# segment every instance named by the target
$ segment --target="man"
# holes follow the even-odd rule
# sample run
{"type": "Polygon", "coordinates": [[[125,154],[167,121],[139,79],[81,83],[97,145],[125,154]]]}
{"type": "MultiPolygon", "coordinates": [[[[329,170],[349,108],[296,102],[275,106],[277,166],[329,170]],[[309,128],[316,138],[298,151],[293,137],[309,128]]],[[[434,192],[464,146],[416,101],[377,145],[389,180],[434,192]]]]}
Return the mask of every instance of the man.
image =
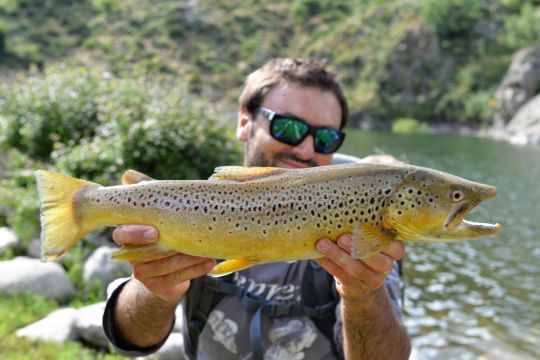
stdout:
{"type": "MultiPolygon", "coordinates": [[[[258,325],[261,329],[260,339],[253,341],[253,311],[245,308],[243,300],[231,295],[223,297],[209,316],[198,339],[197,357],[201,359],[216,359],[281,358],[277,354],[292,354],[285,358],[330,359],[343,356],[347,359],[407,359],[410,351],[410,341],[401,322],[395,294],[390,296],[384,281],[404,252],[402,242],[393,241],[380,253],[362,260],[351,258],[352,234],[343,234],[334,242],[325,238],[318,240],[316,246],[323,256],[315,262],[334,277],[333,285],[339,294],[339,303],[335,311],[337,316],[334,338],[325,337],[307,316],[275,317],[262,315],[258,325]],[[338,347],[337,354],[331,350],[338,347]]],[[[250,75],[241,94],[236,137],[245,144],[244,166],[272,166],[286,168],[298,168],[331,164],[333,153],[339,148],[344,136],[340,131],[344,126],[348,115],[347,103],[334,75],[317,62],[294,59],[274,59],[250,75]]],[[[173,326],[175,309],[183,296],[189,292],[193,281],[209,272],[215,264],[215,260],[196,257],[171,252],[143,261],[133,261],[133,278],[118,287],[110,299],[104,317],[104,327],[111,342],[123,353],[136,355],[153,352],[165,341],[173,326]]],[[[305,260],[292,263],[275,263],[256,266],[236,273],[233,279],[237,286],[248,288],[260,298],[285,302],[302,302],[301,289],[302,275],[307,267],[305,260]]],[[[156,241],[159,235],[154,228],[140,225],[125,225],[115,229],[113,237],[117,244],[146,244],[156,241]]]]}

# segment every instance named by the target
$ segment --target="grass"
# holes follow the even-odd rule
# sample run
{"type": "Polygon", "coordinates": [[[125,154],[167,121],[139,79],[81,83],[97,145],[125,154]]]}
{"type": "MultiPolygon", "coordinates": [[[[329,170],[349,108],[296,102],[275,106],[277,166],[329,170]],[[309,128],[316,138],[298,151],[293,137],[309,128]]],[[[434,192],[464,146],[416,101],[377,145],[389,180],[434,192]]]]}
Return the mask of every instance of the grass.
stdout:
{"type": "Polygon", "coordinates": [[[123,359],[120,355],[101,352],[97,350],[86,347],[79,343],[72,341],[68,341],[62,344],[48,343],[19,338],[14,334],[18,329],[34,322],[44,317],[59,307],[59,305],[56,301],[44,298],[34,294],[24,293],[13,295],[0,295],[0,358],[4,360],[49,359],[53,360],[60,359],[123,359]]]}

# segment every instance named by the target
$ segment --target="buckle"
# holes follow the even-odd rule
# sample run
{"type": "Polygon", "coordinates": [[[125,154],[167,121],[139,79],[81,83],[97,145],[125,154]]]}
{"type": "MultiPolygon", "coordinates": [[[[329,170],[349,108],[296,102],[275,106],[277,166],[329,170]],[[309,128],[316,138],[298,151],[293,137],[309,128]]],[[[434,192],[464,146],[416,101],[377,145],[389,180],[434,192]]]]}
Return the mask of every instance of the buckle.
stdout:
{"type": "Polygon", "coordinates": [[[267,305],[268,311],[267,309],[268,313],[271,317],[275,317],[290,316],[291,312],[291,307],[290,305],[280,304],[269,304],[267,305]]]}

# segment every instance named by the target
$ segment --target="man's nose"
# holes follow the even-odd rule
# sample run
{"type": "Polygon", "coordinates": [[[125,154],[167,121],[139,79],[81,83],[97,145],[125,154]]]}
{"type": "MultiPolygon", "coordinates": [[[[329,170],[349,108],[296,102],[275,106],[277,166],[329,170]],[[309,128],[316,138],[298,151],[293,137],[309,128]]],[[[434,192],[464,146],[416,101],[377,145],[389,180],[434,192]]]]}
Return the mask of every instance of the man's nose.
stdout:
{"type": "Polygon", "coordinates": [[[315,154],[314,143],[314,139],[312,135],[308,135],[301,143],[296,146],[293,147],[293,153],[299,158],[303,160],[308,160],[313,158],[315,154]]]}

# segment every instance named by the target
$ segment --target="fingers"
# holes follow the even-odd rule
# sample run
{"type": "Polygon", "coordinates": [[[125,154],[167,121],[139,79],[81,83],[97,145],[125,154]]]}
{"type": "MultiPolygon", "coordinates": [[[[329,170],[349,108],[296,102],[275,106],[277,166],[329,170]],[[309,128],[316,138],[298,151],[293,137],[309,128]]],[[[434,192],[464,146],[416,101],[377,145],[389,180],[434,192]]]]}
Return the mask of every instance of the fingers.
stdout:
{"type": "Polygon", "coordinates": [[[316,244],[317,249],[326,256],[317,260],[317,263],[335,277],[338,290],[342,296],[346,296],[350,298],[361,298],[374,291],[382,285],[387,275],[392,269],[394,265],[394,261],[401,258],[404,252],[404,248],[402,242],[398,241],[392,241],[380,252],[369,257],[360,260],[352,258],[351,254],[352,248],[352,234],[343,234],[334,242],[324,238],[319,240],[316,244]]]}
{"type": "MultiPolygon", "coordinates": [[[[172,273],[185,270],[202,263],[209,261],[209,259],[200,257],[190,256],[185,254],[173,252],[173,253],[151,261],[147,261],[139,263],[134,263],[133,266],[134,276],[140,278],[148,278],[162,276],[172,273]]],[[[212,261],[212,265],[216,262],[212,261]]]]}
{"type": "Polygon", "coordinates": [[[205,260],[202,262],[197,264],[183,269],[183,270],[174,272],[164,276],[153,278],[155,281],[166,288],[170,286],[174,286],[183,282],[197,278],[206,274],[215,266],[215,262],[205,260]]]}
{"type": "Polygon", "coordinates": [[[138,280],[150,291],[161,298],[170,301],[179,299],[187,290],[189,286],[190,280],[207,274],[216,264],[214,260],[210,259],[191,256],[179,253],[173,253],[168,256],[143,262],[132,262],[133,270],[133,276],[138,280]]]}
{"type": "Polygon", "coordinates": [[[346,237],[339,237],[343,247],[325,238],[319,240],[316,245],[318,250],[325,255],[325,259],[319,259],[318,263],[333,275],[341,280],[341,282],[346,283],[353,280],[353,278],[363,278],[370,269],[361,262],[352,258],[350,254],[350,248],[352,245],[352,238],[348,236],[346,237]]]}
{"type": "Polygon", "coordinates": [[[149,226],[143,225],[121,225],[116,228],[113,232],[112,236],[115,243],[119,245],[142,245],[156,242],[159,237],[158,231],[154,228],[149,226]]]}

